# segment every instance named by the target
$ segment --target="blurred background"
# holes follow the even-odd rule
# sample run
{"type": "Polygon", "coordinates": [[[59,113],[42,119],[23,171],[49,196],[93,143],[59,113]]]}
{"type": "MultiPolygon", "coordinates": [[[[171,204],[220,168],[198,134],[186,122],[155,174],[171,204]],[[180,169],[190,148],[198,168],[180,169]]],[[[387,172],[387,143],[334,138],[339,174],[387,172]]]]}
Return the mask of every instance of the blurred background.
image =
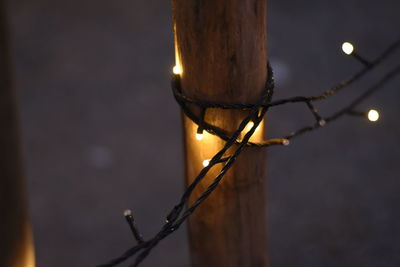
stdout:
{"type": "MultiPolygon", "coordinates": [[[[94,266],[118,255],[133,244],[131,234],[122,215],[123,210],[129,208],[133,210],[140,229],[146,238],[153,235],[163,222],[166,214],[178,199],[183,189],[182,141],[179,110],[172,96],[169,85],[170,71],[174,64],[171,10],[169,0],[60,1],[42,0],[8,0],[8,12],[12,34],[14,73],[21,108],[26,172],[38,267],[94,266]]],[[[386,266],[400,266],[400,227],[399,220],[400,186],[399,113],[400,79],[398,78],[362,105],[366,109],[375,108],[381,111],[381,119],[376,123],[349,117],[295,140],[287,147],[274,147],[268,150],[268,228],[271,266],[386,266]]],[[[362,67],[358,62],[342,53],[340,48],[342,41],[351,41],[362,55],[371,60],[399,36],[400,2],[392,0],[370,1],[345,0],[327,1],[269,0],[269,56],[275,70],[277,83],[276,97],[317,94],[362,67]]],[[[186,232],[184,228],[160,244],[142,266],[159,266],[176,267],[189,265],[186,232]]],[[[268,117],[269,137],[285,134],[313,120],[302,104],[274,109],[268,117]]],[[[344,105],[398,62],[400,56],[394,57],[361,82],[318,106],[322,114],[326,115],[344,105]]]]}

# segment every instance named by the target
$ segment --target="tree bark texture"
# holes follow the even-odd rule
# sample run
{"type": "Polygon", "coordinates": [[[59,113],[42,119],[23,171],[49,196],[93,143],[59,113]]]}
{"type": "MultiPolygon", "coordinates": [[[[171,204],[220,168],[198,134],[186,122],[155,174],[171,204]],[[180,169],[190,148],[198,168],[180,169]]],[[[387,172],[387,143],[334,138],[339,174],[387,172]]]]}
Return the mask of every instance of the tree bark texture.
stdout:
{"type": "MultiPolygon", "coordinates": [[[[255,103],[259,98],[264,87],[267,75],[266,14],[266,0],[172,0],[177,62],[182,68],[181,80],[183,92],[190,97],[197,99],[230,103],[255,103]]],[[[192,266],[197,267],[267,267],[265,177],[265,152],[259,148],[246,148],[232,168],[227,173],[219,186],[189,219],[188,226],[192,266]]],[[[201,141],[195,139],[197,127],[183,115],[183,121],[185,152],[186,184],[190,183],[197,175],[203,167],[202,162],[210,158],[221,149],[225,142],[214,136],[206,133],[201,141]]],[[[231,132],[237,129],[240,121],[249,113],[242,111],[207,109],[205,121],[231,132]]],[[[222,166],[217,166],[210,170],[210,174],[202,181],[190,200],[193,202],[208,187],[222,166]]],[[[262,123],[251,140],[256,141],[262,139],[264,132],[264,124],[262,123]]]]}

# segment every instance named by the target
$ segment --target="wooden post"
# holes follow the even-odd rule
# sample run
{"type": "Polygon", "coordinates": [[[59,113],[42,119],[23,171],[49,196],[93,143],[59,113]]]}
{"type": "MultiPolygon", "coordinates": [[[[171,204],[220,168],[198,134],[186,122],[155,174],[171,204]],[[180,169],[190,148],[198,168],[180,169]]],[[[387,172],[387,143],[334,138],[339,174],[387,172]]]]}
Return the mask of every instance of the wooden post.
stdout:
{"type": "Polygon", "coordinates": [[[0,121],[1,125],[0,132],[0,266],[9,267],[34,267],[34,256],[31,232],[30,227],[26,202],[26,197],[21,160],[21,153],[19,129],[19,121],[14,90],[11,79],[11,69],[10,54],[6,30],[5,5],[4,1],[0,1],[0,121]]]}
{"type": "MultiPolygon", "coordinates": [[[[181,80],[184,93],[192,98],[231,103],[255,103],[259,98],[266,81],[267,71],[266,67],[267,57],[266,34],[266,0],[172,0],[176,48],[176,64],[182,69],[181,80]]],[[[218,188],[195,212],[189,220],[189,235],[192,267],[262,267],[267,266],[265,203],[265,156],[263,150],[256,148],[247,148],[227,174],[218,188]]],[[[184,139],[185,137],[186,183],[190,183],[203,167],[202,161],[211,158],[225,143],[211,134],[204,134],[202,141],[195,139],[196,126],[183,116],[184,139]]],[[[242,111],[208,109],[204,119],[209,123],[233,132],[247,113],[242,111]]],[[[191,202],[206,188],[218,172],[221,167],[214,167],[195,192],[191,202]]],[[[257,141],[263,137],[264,126],[262,123],[251,140],[257,141]]]]}

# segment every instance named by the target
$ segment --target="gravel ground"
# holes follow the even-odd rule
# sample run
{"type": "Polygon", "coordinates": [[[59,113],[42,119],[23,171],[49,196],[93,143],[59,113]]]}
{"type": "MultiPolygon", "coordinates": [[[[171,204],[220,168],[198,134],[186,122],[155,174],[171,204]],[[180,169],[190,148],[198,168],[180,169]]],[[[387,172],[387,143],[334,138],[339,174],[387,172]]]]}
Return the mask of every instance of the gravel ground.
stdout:
{"type": "MultiPolygon", "coordinates": [[[[39,267],[93,266],[119,254],[131,245],[132,239],[121,213],[125,208],[133,209],[144,236],[152,235],[163,221],[163,217],[178,198],[183,186],[182,149],[179,110],[172,97],[169,86],[170,69],[173,64],[173,45],[170,2],[161,0],[133,1],[76,0],[64,1],[36,0],[8,0],[13,37],[15,74],[22,110],[26,170],[39,267]]],[[[398,77],[388,88],[365,103],[364,108],[375,107],[383,110],[382,120],[376,124],[348,118],[296,140],[291,146],[271,148],[268,153],[268,224],[271,266],[326,267],[335,266],[392,267],[400,265],[400,230],[398,205],[400,200],[399,160],[400,108],[398,104],[400,79],[398,77]]],[[[316,94],[361,67],[358,63],[340,53],[339,46],[343,40],[352,40],[366,57],[372,58],[399,36],[400,3],[394,0],[368,1],[345,0],[329,1],[307,1],[281,0],[269,2],[269,54],[276,71],[277,97],[299,94],[316,94]]],[[[183,229],[161,244],[142,266],[189,266],[186,233],[183,229]]],[[[271,136],[285,133],[311,120],[301,105],[271,111],[269,126],[271,136]]],[[[318,107],[326,114],[344,103],[398,61],[399,55],[367,79],[318,107]]]]}

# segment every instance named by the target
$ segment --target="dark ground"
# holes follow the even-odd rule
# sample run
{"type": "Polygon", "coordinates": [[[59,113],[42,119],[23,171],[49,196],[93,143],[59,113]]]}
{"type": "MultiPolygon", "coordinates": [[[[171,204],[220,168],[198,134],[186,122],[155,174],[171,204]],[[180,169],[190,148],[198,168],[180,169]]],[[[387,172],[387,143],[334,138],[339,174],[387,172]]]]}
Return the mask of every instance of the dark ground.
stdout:
{"type": "MultiPolygon", "coordinates": [[[[133,209],[144,236],[152,235],[163,222],[165,214],[179,198],[183,182],[181,137],[179,110],[172,97],[169,86],[170,69],[173,64],[173,45],[170,4],[168,0],[126,1],[88,1],[12,0],[9,4],[13,35],[16,85],[19,92],[22,112],[25,155],[29,194],[39,267],[93,266],[119,254],[131,245],[132,239],[121,213],[125,208],[133,209]]],[[[290,147],[272,147],[268,153],[268,170],[269,242],[272,267],[400,266],[399,181],[399,90],[400,80],[398,77],[388,88],[365,103],[364,108],[375,107],[383,111],[381,122],[374,124],[351,117],[295,140],[290,147]]],[[[317,94],[361,67],[359,63],[343,55],[338,48],[343,40],[353,41],[363,55],[372,58],[399,36],[400,16],[400,2],[392,0],[370,1],[341,0],[321,1],[270,0],[269,5],[269,52],[276,71],[277,97],[301,94],[317,94]]],[[[188,267],[188,253],[185,234],[183,229],[160,245],[142,266],[188,267]]],[[[270,136],[285,134],[311,120],[302,105],[274,110],[270,116],[270,136]]],[[[319,107],[326,115],[368,85],[370,80],[365,80],[319,107]]],[[[400,60],[398,55],[376,72],[381,73],[400,60]]]]}

